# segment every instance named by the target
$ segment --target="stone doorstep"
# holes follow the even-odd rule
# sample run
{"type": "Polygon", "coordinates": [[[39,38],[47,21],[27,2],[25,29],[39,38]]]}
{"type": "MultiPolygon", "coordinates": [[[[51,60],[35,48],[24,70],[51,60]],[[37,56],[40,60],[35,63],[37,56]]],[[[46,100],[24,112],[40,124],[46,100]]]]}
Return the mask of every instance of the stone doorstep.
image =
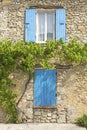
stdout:
{"type": "Polygon", "coordinates": [[[0,130],[86,130],[86,128],[80,127],[74,124],[64,124],[50,123],[29,123],[27,124],[0,124],[0,130]]]}

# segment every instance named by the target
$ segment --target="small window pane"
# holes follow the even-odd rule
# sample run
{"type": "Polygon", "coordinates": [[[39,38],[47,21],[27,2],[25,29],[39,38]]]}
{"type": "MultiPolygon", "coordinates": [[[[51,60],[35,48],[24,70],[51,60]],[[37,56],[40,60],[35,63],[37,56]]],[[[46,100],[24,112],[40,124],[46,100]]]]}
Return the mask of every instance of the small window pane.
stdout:
{"type": "Polygon", "coordinates": [[[48,15],[47,13],[47,40],[54,39],[54,14],[53,13],[49,13],[48,15]]]}
{"type": "Polygon", "coordinates": [[[38,41],[44,41],[45,39],[45,34],[44,36],[45,28],[45,14],[41,13],[39,13],[38,16],[38,41]]]}

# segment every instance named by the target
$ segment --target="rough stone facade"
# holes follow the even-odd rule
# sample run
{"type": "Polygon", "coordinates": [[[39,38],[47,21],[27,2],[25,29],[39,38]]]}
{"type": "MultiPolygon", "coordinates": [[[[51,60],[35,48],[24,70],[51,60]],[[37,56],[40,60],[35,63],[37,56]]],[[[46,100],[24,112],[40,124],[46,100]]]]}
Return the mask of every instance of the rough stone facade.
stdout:
{"type": "Polygon", "coordinates": [[[61,7],[61,6],[66,9],[66,42],[68,42],[72,37],[76,37],[79,40],[85,42],[87,41],[87,0],[3,0],[3,2],[0,2],[0,40],[5,39],[12,39],[16,40],[20,39],[24,40],[24,25],[25,19],[24,21],[25,16],[25,12],[26,8],[30,8],[30,6],[38,6],[40,7],[41,5],[46,6],[57,6],[61,7]]]}
{"type": "MultiPolygon", "coordinates": [[[[33,86],[33,80],[29,83],[26,91],[23,97],[18,106],[19,111],[19,115],[21,122],[25,123],[28,122],[32,122],[37,123],[35,122],[60,123],[66,123],[75,122],[75,120],[78,116],[82,115],[87,112],[87,66],[79,66],[69,69],[57,69],[57,106],[54,108],[47,108],[49,109],[42,108],[40,109],[34,108],[34,104],[33,91],[34,91],[33,86]]],[[[36,0],[20,0],[20,2],[14,2],[17,0],[13,0],[13,2],[4,0],[3,1],[0,5],[0,40],[5,39],[12,39],[16,40],[20,39],[23,40],[24,38],[24,28],[25,10],[31,6],[37,6],[43,5],[50,6],[54,5],[54,6],[58,5],[64,7],[66,10],[66,38],[67,42],[72,38],[70,37],[75,37],[79,40],[83,42],[87,42],[87,0],[36,0]]],[[[23,92],[25,84],[27,80],[27,75],[18,70],[9,76],[14,81],[12,82],[16,83],[17,89],[13,89],[18,93],[18,97],[17,101],[20,97],[22,92],[23,92]]],[[[1,123],[1,118],[0,121],[1,123]]]]}
{"type": "MultiPolygon", "coordinates": [[[[27,89],[22,99],[19,103],[18,107],[19,111],[19,117],[21,122],[26,123],[32,122],[35,123],[74,123],[77,117],[78,117],[84,114],[87,114],[87,66],[78,66],[68,69],[57,69],[57,84],[56,82],[57,88],[57,98],[56,96],[57,101],[56,104],[57,104],[55,108],[34,108],[34,93],[33,95],[34,89],[34,85],[33,78],[30,82],[27,87],[27,89]]],[[[11,73],[10,78],[12,78],[13,82],[16,83],[17,89],[15,89],[16,93],[18,93],[18,100],[20,97],[22,92],[23,92],[25,84],[27,80],[27,75],[18,70],[19,71],[15,71],[12,75],[11,73]]]]}

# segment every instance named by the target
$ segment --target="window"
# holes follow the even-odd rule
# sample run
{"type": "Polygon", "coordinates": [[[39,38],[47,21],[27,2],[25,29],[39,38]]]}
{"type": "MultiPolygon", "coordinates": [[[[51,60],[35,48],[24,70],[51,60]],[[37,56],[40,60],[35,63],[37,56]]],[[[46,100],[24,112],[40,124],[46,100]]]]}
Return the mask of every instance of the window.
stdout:
{"type": "Polygon", "coordinates": [[[47,12],[42,12],[40,13],[41,12],[37,13],[36,22],[37,23],[36,26],[37,24],[36,29],[36,42],[43,43],[47,40],[53,39],[54,41],[55,39],[55,13],[47,12]]]}
{"type": "Polygon", "coordinates": [[[51,10],[53,9],[45,10],[47,9],[43,10],[29,9],[26,9],[25,16],[25,41],[30,41],[34,42],[43,43],[47,40],[54,39],[52,40],[57,40],[61,38],[62,38],[65,43],[66,36],[65,31],[66,31],[65,27],[66,19],[65,9],[61,9],[51,10]]]}
{"type": "Polygon", "coordinates": [[[50,106],[56,106],[56,70],[37,70],[35,71],[34,84],[34,106],[37,106],[35,107],[40,106],[40,107],[47,106],[45,107],[50,106]]]}

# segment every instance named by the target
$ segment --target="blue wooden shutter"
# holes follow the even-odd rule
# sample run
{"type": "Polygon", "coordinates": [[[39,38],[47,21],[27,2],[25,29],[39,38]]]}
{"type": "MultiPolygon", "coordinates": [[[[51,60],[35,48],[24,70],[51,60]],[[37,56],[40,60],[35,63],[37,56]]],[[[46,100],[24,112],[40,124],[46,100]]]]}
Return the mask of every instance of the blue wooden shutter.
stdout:
{"type": "Polygon", "coordinates": [[[64,43],[66,39],[66,25],[65,27],[66,21],[66,14],[65,9],[57,9],[56,12],[56,40],[60,39],[61,37],[63,40],[64,43]]]}
{"type": "Polygon", "coordinates": [[[34,88],[34,105],[37,106],[55,106],[56,104],[56,70],[36,70],[35,73],[34,88]]]}
{"type": "Polygon", "coordinates": [[[29,41],[28,42],[30,41],[35,42],[36,26],[36,10],[34,9],[26,9],[25,16],[25,41],[29,41]]]}

